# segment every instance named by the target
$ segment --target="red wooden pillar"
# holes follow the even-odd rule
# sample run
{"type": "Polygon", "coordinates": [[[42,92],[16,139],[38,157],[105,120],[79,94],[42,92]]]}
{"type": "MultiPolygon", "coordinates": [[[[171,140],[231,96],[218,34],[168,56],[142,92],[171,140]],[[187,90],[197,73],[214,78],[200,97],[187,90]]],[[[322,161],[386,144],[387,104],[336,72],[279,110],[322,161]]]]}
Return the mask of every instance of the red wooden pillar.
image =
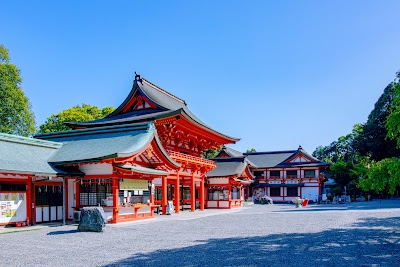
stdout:
{"type": "Polygon", "coordinates": [[[65,193],[66,195],[62,197],[65,197],[65,217],[67,221],[68,219],[68,211],[69,209],[68,210],[69,204],[68,206],[69,201],[68,201],[69,199],[68,194],[69,196],[68,191],[68,183],[69,179],[68,178],[64,178],[65,180],[65,193]]]}
{"type": "Polygon", "coordinates": [[[208,208],[209,192],[208,186],[205,186],[205,208],[208,208]]]}
{"type": "Polygon", "coordinates": [[[168,202],[167,195],[167,178],[168,177],[164,176],[162,178],[162,214],[166,214],[167,212],[167,200],[168,202]]]}
{"type": "Polygon", "coordinates": [[[191,177],[190,183],[191,199],[191,211],[194,212],[195,210],[195,204],[196,200],[195,191],[195,187],[194,172],[191,177]]]}
{"type": "Polygon", "coordinates": [[[118,219],[118,215],[119,197],[119,179],[115,177],[113,178],[112,179],[112,185],[113,203],[113,220],[111,220],[115,223],[117,223],[118,219]]]}
{"type": "Polygon", "coordinates": [[[175,185],[175,191],[174,189],[175,193],[174,192],[175,196],[175,213],[179,213],[180,209],[180,191],[179,193],[180,187],[180,180],[179,182],[180,178],[178,173],[177,176],[177,177],[175,185]]]}
{"type": "Polygon", "coordinates": [[[80,192],[79,187],[80,183],[78,179],[75,185],[75,207],[79,207],[80,205],[79,199],[80,197],[80,192]]]}
{"type": "Polygon", "coordinates": [[[205,178],[203,177],[200,182],[199,195],[200,206],[200,210],[203,211],[204,209],[204,201],[205,203],[204,194],[204,180],[205,178]]]}
{"type": "Polygon", "coordinates": [[[34,203],[32,200],[32,177],[30,176],[28,177],[27,186],[26,200],[27,210],[27,219],[29,220],[29,224],[35,223],[34,222],[32,214],[32,211],[34,203]]]}
{"type": "Polygon", "coordinates": [[[231,186],[229,183],[228,188],[228,194],[229,192],[228,196],[229,204],[229,208],[231,208],[231,198],[232,200],[231,191],[231,186]]]}
{"type": "Polygon", "coordinates": [[[150,180],[149,183],[150,187],[149,185],[150,189],[149,187],[150,193],[150,204],[153,205],[155,201],[154,192],[155,194],[155,185],[153,184],[153,180],[150,180]]]}

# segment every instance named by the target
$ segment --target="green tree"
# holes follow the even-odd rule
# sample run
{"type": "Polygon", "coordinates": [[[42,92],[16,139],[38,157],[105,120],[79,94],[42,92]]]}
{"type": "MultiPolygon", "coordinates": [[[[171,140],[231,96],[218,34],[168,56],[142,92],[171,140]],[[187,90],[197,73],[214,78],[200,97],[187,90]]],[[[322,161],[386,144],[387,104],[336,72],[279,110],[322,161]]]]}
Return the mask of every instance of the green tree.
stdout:
{"type": "Polygon", "coordinates": [[[112,107],[106,107],[101,109],[96,106],[91,106],[87,104],[83,104],[80,106],[78,105],[68,109],[62,111],[56,114],[54,114],[46,120],[47,121],[38,128],[40,128],[39,133],[57,132],[71,130],[68,126],[64,125],[65,122],[79,122],[90,121],[102,118],[106,116],[111,113],[115,109],[112,107]]]}
{"type": "Polygon", "coordinates": [[[345,136],[339,137],[337,141],[332,142],[329,146],[318,146],[314,152],[313,151],[313,156],[319,159],[330,163],[334,163],[340,160],[345,161],[350,161],[353,163],[357,163],[359,159],[359,155],[355,148],[355,143],[363,131],[362,124],[355,124],[351,133],[345,136]]]}
{"type": "Polygon", "coordinates": [[[256,152],[256,149],[252,148],[250,150],[246,150],[246,153],[252,153],[256,152]]]}
{"type": "Polygon", "coordinates": [[[360,181],[358,186],[365,191],[372,191],[378,193],[384,193],[388,192],[389,194],[393,195],[400,185],[400,159],[395,157],[387,158],[377,162],[373,163],[368,169],[366,174],[360,181]]]}
{"type": "Polygon", "coordinates": [[[387,138],[391,140],[395,140],[397,143],[397,147],[400,148],[400,72],[397,72],[397,76],[396,80],[391,84],[394,89],[393,103],[385,125],[388,132],[387,133],[387,138]]]}
{"type": "Polygon", "coordinates": [[[221,147],[214,149],[205,149],[202,154],[202,158],[209,159],[215,158],[222,149],[222,145],[221,147]]]}
{"type": "MultiPolygon", "coordinates": [[[[387,138],[388,134],[387,126],[395,131],[396,120],[389,120],[392,122],[387,122],[389,114],[394,114],[392,107],[394,102],[396,85],[399,83],[391,82],[386,88],[375,104],[374,108],[369,115],[367,121],[363,126],[363,131],[355,143],[355,148],[360,155],[367,156],[372,160],[378,161],[387,158],[400,156],[400,149],[396,149],[396,140],[391,140],[387,138]]],[[[395,132],[392,132],[388,137],[395,137],[395,132]]],[[[395,119],[395,115],[391,116],[395,119]]]]}
{"type": "Polygon", "coordinates": [[[25,136],[30,136],[36,132],[34,113],[33,114],[29,100],[25,95],[21,87],[22,79],[20,75],[20,70],[15,65],[10,63],[9,53],[7,48],[4,45],[0,44],[0,132],[25,136]]]}
{"type": "Polygon", "coordinates": [[[338,160],[335,164],[334,162],[330,167],[329,172],[339,188],[343,191],[346,187],[346,195],[354,196],[362,194],[357,186],[361,177],[365,176],[367,169],[365,166],[367,158],[363,158],[360,163],[355,164],[350,160],[346,162],[342,160],[338,160]]]}

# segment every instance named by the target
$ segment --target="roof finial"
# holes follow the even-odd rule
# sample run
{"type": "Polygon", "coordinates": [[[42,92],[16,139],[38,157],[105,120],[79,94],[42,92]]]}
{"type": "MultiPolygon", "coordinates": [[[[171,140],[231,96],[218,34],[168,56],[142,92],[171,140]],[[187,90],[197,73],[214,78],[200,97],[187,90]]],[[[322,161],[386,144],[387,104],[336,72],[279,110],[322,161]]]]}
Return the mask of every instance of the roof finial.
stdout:
{"type": "Polygon", "coordinates": [[[135,73],[135,81],[142,83],[142,79],[140,75],[135,72],[137,71],[133,72],[135,73]]]}
{"type": "Polygon", "coordinates": [[[302,146],[300,144],[298,150],[301,150],[302,148],[302,146]]]}

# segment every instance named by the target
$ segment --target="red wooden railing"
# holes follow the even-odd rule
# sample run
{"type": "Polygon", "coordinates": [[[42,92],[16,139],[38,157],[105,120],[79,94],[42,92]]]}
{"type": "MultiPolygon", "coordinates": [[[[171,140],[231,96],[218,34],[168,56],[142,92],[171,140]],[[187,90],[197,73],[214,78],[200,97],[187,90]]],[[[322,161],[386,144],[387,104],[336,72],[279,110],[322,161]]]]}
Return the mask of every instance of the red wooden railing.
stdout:
{"type": "Polygon", "coordinates": [[[183,161],[189,163],[194,163],[198,164],[205,165],[215,168],[216,166],[214,161],[190,155],[177,152],[172,150],[168,150],[167,152],[171,158],[179,162],[179,161],[183,161]]]}

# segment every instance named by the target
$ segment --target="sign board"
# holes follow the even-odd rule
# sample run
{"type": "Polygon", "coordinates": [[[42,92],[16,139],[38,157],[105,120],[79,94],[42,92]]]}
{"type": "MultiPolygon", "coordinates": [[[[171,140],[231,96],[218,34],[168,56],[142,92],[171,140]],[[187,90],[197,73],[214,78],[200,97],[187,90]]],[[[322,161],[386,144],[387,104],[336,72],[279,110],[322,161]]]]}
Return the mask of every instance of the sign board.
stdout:
{"type": "Polygon", "coordinates": [[[119,190],[148,190],[148,182],[147,180],[131,179],[122,179],[121,183],[120,181],[120,186],[119,190]]]}
{"type": "Polygon", "coordinates": [[[0,223],[4,224],[5,223],[16,222],[21,221],[25,221],[27,216],[26,209],[26,193],[0,193],[0,223]]]}

